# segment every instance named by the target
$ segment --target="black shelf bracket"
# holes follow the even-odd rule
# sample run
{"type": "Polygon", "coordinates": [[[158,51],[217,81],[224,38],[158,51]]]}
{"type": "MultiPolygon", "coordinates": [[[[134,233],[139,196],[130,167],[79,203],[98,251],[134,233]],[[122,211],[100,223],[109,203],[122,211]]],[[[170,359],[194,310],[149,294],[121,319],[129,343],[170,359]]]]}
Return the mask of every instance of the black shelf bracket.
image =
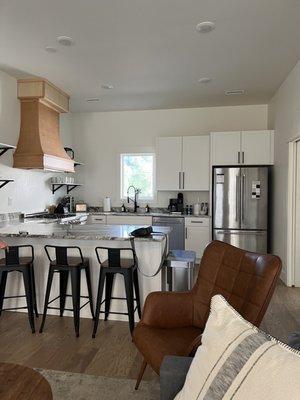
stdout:
{"type": "Polygon", "coordinates": [[[67,194],[68,194],[74,189],[78,186],[80,185],[75,185],[77,184],[73,185],[67,185],[67,194]]]}
{"type": "Polygon", "coordinates": [[[14,182],[14,180],[0,180],[0,190],[2,188],[10,182],[14,182]]]}
{"type": "Polygon", "coordinates": [[[52,184],[52,194],[53,194],[63,186],[63,184],[52,184]]]}
{"type": "Polygon", "coordinates": [[[68,194],[74,189],[79,186],[83,186],[80,184],[75,184],[57,183],[52,183],[52,194],[53,194],[62,187],[66,185],[67,193],[68,194]]]}
{"type": "Polygon", "coordinates": [[[4,154],[9,150],[12,150],[16,148],[15,146],[3,144],[4,143],[0,143],[0,157],[4,154]]]}

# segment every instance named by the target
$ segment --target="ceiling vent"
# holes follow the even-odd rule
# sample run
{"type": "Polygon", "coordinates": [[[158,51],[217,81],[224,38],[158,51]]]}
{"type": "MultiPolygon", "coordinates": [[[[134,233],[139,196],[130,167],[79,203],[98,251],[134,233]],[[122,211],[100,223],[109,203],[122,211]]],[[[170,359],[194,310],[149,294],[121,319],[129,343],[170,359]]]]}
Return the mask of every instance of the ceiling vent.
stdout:
{"type": "Polygon", "coordinates": [[[225,95],[229,96],[234,95],[241,95],[245,94],[245,90],[244,89],[241,89],[237,90],[231,90],[225,91],[225,95]]]}
{"type": "Polygon", "coordinates": [[[60,139],[59,128],[59,113],[69,111],[69,96],[45,79],[27,79],[18,81],[18,97],[20,101],[21,109],[21,116],[20,133],[16,151],[14,153],[14,160],[13,165],[15,168],[28,169],[36,169],[66,172],[74,172],[74,162],[65,151],[60,139]]]}

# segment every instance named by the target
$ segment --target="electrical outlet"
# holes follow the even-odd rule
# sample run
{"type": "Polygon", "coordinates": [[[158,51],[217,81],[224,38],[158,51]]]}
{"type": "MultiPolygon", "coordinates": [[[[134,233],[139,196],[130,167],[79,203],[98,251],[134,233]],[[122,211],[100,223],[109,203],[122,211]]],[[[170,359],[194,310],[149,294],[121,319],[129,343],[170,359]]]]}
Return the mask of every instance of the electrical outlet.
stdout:
{"type": "Polygon", "coordinates": [[[13,202],[13,198],[12,197],[8,197],[7,202],[8,206],[11,206],[13,202]]]}

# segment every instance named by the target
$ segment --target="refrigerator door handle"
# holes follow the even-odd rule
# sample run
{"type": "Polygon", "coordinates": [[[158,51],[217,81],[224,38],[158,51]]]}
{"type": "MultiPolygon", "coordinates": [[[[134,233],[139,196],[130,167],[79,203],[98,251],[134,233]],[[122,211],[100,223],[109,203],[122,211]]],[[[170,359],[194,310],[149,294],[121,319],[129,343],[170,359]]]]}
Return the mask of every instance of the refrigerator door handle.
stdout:
{"type": "Polygon", "coordinates": [[[252,234],[259,235],[265,235],[265,232],[267,231],[256,231],[248,230],[250,231],[240,230],[239,231],[233,230],[235,231],[229,230],[219,230],[215,233],[219,234],[223,234],[238,235],[254,235],[252,234]]]}
{"type": "Polygon", "coordinates": [[[241,222],[245,221],[244,220],[244,210],[245,194],[245,176],[243,173],[242,177],[241,194],[241,222]]]}
{"type": "Polygon", "coordinates": [[[240,188],[239,181],[239,177],[237,174],[236,179],[236,216],[235,220],[238,221],[239,219],[239,196],[240,188]]]}

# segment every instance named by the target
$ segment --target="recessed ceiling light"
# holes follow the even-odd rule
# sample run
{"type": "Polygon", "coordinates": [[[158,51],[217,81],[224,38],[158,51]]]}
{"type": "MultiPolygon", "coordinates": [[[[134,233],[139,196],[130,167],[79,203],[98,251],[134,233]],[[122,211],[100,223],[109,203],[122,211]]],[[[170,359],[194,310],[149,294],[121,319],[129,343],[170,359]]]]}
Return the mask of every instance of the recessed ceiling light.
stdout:
{"type": "Polygon", "coordinates": [[[110,83],[105,83],[100,86],[104,89],[109,89],[107,90],[114,89],[114,85],[113,85],[110,83]]]}
{"type": "Polygon", "coordinates": [[[225,91],[225,95],[229,96],[232,95],[241,95],[245,94],[245,90],[243,89],[240,89],[236,90],[229,90],[225,91]]]}
{"type": "Polygon", "coordinates": [[[199,79],[198,78],[198,82],[204,84],[208,83],[212,81],[212,78],[208,77],[203,77],[199,79]]]}
{"type": "Polygon", "coordinates": [[[208,33],[215,29],[215,23],[208,21],[204,22],[202,22],[197,24],[196,28],[197,32],[202,33],[208,33]]]}
{"type": "Polygon", "coordinates": [[[85,100],[88,102],[99,102],[100,100],[100,98],[89,98],[85,100]]]}
{"type": "Polygon", "coordinates": [[[45,50],[50,53],[54,53],[58,51],[57,50],[55,47],[51,46],[45,46],[45,50]]]}
{"type": "Polygon", "coordinates": [[[74,44],[74,42],[72,38],[67,36],[58,36],[57,39],[58,43],[64,46],[70,46],[74,44]]]}

